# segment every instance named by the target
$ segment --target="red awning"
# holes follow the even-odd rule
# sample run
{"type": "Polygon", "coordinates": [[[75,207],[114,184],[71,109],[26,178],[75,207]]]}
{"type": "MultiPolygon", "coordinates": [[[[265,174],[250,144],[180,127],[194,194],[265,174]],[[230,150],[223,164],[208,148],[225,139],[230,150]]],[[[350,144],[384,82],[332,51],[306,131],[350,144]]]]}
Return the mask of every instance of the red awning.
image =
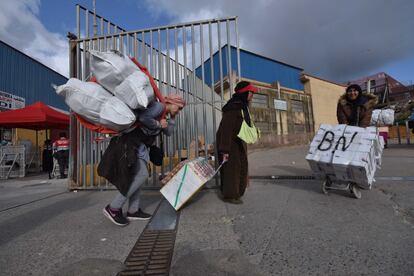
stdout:
{"type": "Polygon", "coordinates": [[[69,126],[69,115],[58,111],[39,101],[35,103],[24,108],[8,111],[0,112],[0,127],[7,128],[22,128],[35,130],[52,129],[67,129],[69,126]]]}

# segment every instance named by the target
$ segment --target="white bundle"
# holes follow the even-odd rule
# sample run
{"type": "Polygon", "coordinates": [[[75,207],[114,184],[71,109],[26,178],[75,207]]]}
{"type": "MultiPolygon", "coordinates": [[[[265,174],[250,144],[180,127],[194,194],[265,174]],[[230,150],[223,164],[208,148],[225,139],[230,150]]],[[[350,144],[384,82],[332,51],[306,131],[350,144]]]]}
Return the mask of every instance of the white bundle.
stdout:
{"type": "Polygon", "coordinates": [[[83,82],[75,78],[71,78],[66,84],[56,87],[56,93],[64,97],[67,105],[76,113],[93,123],[105,126],[116,131],[121,131],[127,129],[135,122],[136,118],[133,112],[120,100],[112,95],[96,83],[90,82],[83,82]]]}
{"type": "Polygon", "coordinates": [[[90,50],[91,56],[91,69],[92,73],[100,84],[109,91],[126,104],[132,109],[144,109],[147,107],[148,103],[154,100],[154,93],[148,77],[126,56],[121,53],[116,51],[102,52],[90,50]]]}
{"type": "Polygon", "coordinates": [[[154,95],[153,90],[148,78],[144,73],[140,71],[136,71],[130,75],[122,82],[116,87],[114,91],[114,95],[128,105],[131,109],[143,109],[147,107],[149,103],[154,100],[154,95]]]}
{"type": "Polygon", "coordinates": [[[370,125],[375,126],[384,126],[393,125],[394,121],[394,117],[395,111],[392,109],[374,109],[372,113],[372,115],[370,125]]]}
{"type": "Polygon", "coordinates": [[[321,125],[310,146],[309,152],[306,158],[316,178],[325,179],[328,175],[332,181],[350,181],[356,183],[361,187],[369,189],[375,180],[374,177],[376,170],[380,166],[383,147],[383,140],[379,137],[377,127],[372,127],[364,128],[342,125],[321,125]]]}

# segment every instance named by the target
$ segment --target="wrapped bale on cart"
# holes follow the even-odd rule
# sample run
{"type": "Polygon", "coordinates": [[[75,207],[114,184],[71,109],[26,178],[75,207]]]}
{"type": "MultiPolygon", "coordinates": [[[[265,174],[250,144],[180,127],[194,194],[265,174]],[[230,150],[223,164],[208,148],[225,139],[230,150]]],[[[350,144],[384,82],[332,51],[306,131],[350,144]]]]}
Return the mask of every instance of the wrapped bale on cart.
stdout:
{"type": "Polygon", "coordinates": [[[327,125],[323,124],[318,131],[313,140],[306,158],[315,176],[319,179],[328,179],[333,182],[349,182],[357,184],[360,188],[370,189],[375,180],[374,176],[377,168],[381,166],[381,160],[384,144],[382,137],[379,136],[377,128],[373,127],[362,128],[358,127],[343,125],[327,125]]]}

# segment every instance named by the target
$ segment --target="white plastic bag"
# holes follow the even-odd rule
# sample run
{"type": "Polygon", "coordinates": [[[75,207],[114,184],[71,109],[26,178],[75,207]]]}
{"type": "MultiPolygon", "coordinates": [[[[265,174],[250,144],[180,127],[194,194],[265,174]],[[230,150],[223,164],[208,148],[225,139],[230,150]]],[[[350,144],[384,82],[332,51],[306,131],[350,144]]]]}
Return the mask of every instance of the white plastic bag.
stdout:
{"type": "Polygon", "coordinates": [[[395,111],[392,109],[374,109],[372,113],[372,115],[370,125],[375,126],[384,126],[393,125],[394,121],[394,115],[395,111]]]}
{"type": "Polygon", "coordinates": [[[127,57],[121,53],[116,51],[100,52],[101,51],[90,50],[91,56],[91,69],[92,73],[96,78],[99,84],[105,88],[112,93],[114,93],[115,88],[120,84],[130,75],[138,70],[135,64],[127,57]]]}
{"type": "Polygon", "coordinates": [[[148,103],[154,100],[154,93],[148,77],[126,56],[121,53],[116,51],[102,52],[90,50],[91,56],[91,69],[92,73],[100,84],[109,91],[126,104],[132,109],[143,109],[147,107],[148,103]]]}
{"type": "Polygon", "coordinates": [[[66,84],[56,87],[56,93],[64,97],[67,105],[76,113],[93,123],[105,126],[116,131],[121,131],[127,129],[135,122],[136,118],[133,112],[123,102],[112,95],[96,83],[90,82],[83,82],[75,78],[71,78],[66,84]]]}
{"type": "Polygon", "coordinates": [[[154,100],[154,94],[148,78],[144,73],[140,71],[136,71],[130,75],[119,85],[115,88],[114,92],[115,96],[127,104],[130,108],[135,109],[145,109],[148,105],[150,101],[154,100]]]}

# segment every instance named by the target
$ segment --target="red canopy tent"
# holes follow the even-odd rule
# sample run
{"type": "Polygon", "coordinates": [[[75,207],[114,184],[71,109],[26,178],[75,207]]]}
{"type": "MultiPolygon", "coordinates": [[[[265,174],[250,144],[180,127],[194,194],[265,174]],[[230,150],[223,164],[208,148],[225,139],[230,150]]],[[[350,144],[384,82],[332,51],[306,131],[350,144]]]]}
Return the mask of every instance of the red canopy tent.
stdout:
{"type": "Polygon", "coordinates": [[[36,131],[36,149],[35,153],[29,163],[28,168],[35,157],[39,158],[38,145],[38,130],[53,129],[67,129],[69,126],[69,115],[58,111],[39,101],[35,103],[24,108],[8,111],[0,112],[0,127],[7,128],[18,128],[31,129],[36,131]]]}
{"type": "Polygon", "coordinates": [[[52,129],[67,129],[69,126],[69,115],[58,111],[39,101],[35,103],[24,108],[8,111],[0,112],[0,127],[9,128],[22,128],[35,130],[52,129]]]}

